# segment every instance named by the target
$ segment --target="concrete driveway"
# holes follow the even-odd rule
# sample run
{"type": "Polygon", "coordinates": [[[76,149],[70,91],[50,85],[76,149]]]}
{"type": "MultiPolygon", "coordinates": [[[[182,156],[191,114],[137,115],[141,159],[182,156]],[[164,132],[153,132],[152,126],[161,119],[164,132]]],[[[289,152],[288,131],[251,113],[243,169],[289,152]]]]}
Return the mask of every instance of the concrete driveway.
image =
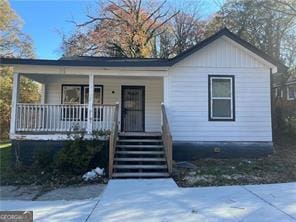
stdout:
{"type": "Polygon", "coordinates": [[[192,221],[196,222],[213,221],[249,221],[253,222],[276,221],[296,221],[296,183],[273,184],[267,185],[236,186],[194,188],[179,188],[172,179],[136,180],[111,180],[102,195],[98,198],[78,201],[1,201],[0,210],[34,210],[34,221],[126,221],[157,221],[161,222],[182,221],[192,221]]]}

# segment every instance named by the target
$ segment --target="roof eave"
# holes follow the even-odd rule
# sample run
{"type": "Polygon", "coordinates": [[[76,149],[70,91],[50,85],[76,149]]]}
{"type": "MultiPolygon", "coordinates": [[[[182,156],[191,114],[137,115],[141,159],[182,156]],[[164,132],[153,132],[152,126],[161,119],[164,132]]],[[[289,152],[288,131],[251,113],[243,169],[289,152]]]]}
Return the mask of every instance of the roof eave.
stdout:
{"type": "Polygon", "coordinates": [[[90,61],[68,60],[54,60],[32,59],[25,59],[5,58],[0,58],[0,64],[3,65],[12,65],[10,66],[19,65],[31,65],[36,66],[34,65],[43,66],[53,66],[74,67],[78,67],[76,66],[83,67],[130,67],[168,67],[169,63],[166,61],[134,61],[136,62],[130,61],[120,61],[116,62],[104,61],[96,62],[98,61],[90,61]]]}

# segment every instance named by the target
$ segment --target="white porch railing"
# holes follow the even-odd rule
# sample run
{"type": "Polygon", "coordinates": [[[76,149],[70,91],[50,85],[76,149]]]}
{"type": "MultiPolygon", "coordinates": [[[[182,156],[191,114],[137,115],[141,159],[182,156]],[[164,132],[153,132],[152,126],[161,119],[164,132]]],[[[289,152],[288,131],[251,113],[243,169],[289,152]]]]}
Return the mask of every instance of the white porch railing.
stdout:
{"type": "MultiPolygon", "coordinates": [[[[16,113],[16,131],[21,132],[61,132],[82,131],[86,131],[87,127],[87,122],[91,120],[88,119],[88,104],[70,105],[37,104],[30,104],[18,103],[16,113]]],[[[111,130],[113,120],[115,105],[93,105],[93,131],[104,130],[111,130]]]]}

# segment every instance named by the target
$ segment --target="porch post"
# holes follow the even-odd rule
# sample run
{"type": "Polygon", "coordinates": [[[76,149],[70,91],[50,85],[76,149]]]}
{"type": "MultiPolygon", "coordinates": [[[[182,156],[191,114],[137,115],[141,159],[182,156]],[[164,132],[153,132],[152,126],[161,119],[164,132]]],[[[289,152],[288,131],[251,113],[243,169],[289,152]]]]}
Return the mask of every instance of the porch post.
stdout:
{"type": "Polygon", "coordinates": [[[42,82],[41,87],[41,104],[45,104],[45,87],[46,87],[44,82],[43,84],[42,82]]]}
{"type": "Polygon", "coordinates": [[[87,128],[87,132],[88,134],[92,134],[93,124],[93,105],[94,89],[94,74],[90,74],[89,77],[89,90],[88,107],[88,111],[87,128]]]}
{"type": "Polygon", "coordinates": [[[168,91],[169,91],[169,87],[168,85],[169,85],[168,77],[167,75],[163,77],[163,103],[166,105],[168,105],[169,101],[168,102],[169,98],[168,91]]]}
{"type": "Polygon", "coordinates": [[[11,113],[10,130],[10,135],[15,134],[16,130],[16,124],[17,106],[19,94],[19,81],[20,77],[19,73],[14,73],[13,76],[12,96],[11,109],[11,113]]]}

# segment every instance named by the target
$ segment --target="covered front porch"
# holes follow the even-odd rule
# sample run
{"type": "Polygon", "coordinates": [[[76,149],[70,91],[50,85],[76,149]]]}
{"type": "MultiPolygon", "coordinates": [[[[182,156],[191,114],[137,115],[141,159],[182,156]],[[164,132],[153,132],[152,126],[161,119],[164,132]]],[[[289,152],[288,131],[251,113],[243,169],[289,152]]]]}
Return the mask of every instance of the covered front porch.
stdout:
{"type": "Polygon", "coordinates": [[[73,139],[72,135],[83,133],[85,139],[108,140],[109,163],[108,170],[109,177],[168,177],[172,171],[172,139],[165,107],[168,103],[168,67],[152,67],[148,66],[130,67],[108,67],[86,66],[93,63],[80,63],[85,66],[73,65],[64,61],[30,60],[20,60],[14,66],[11,121],[10,137],[16,148],[23,146],[22,151],[29,155],[33,154],[36,147],[40,148],[40,144],[46,144],[53,149],[62,147],[65,140],[73,139]],[[19,100],[21,76],[28,78],[40,84],[41,101],[37,104],[23,103],[19,100]],[[27,152],[32,145],[32,152],[27,152]]]}
{"type": "Polygon", "coordinates": [[[78,132],[83,132],[85,135],[110,133],[114,121],[118,123],[118,130],[124,132],[161,132],[161,105],[164,101],[164,80],[167,72],[119,70],[101,70],[98,74],[86,73],[71,73],[67,74],[42,72],[30,73],[23,72],[14,74],[11,125],[10,135],[11,139],[51,139],[55,138],[64,139],[71,133],[78,132]],[[40,84],[40,89],[41,99],[40,103],[23,103],[19,100],[20,76],[28,78],[40,84]]]}

